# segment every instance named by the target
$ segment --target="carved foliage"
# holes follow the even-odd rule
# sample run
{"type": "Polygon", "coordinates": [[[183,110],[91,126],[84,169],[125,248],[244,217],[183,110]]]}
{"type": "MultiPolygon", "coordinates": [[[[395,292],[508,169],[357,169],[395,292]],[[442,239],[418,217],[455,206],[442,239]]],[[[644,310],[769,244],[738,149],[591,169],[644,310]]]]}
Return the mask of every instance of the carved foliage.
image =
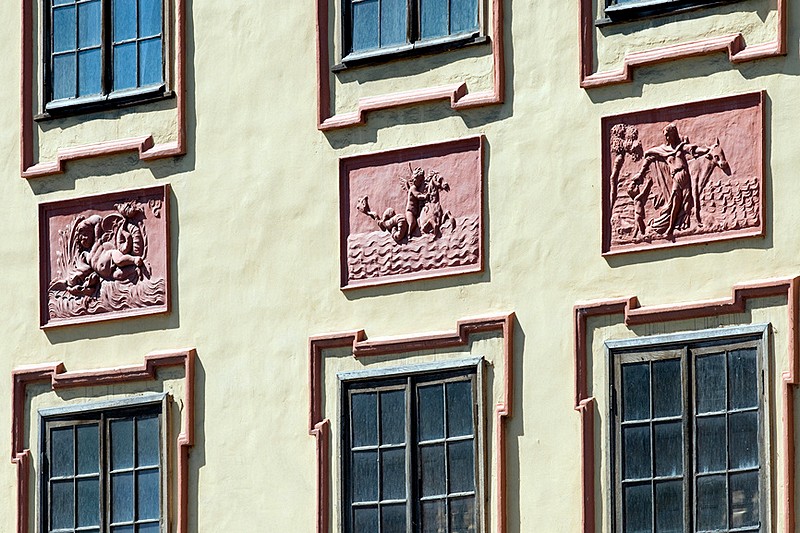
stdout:
{"type": "Polygon", "coordinates": [[[168,187],[158,187],[40,205],[41,287],[41,323],[43,327],[108,319],[117,317],[168,311],[168,187]]]}
{"type": "Polygon", "coordinates": [[[617,253],[714,240],[763,235],[763,135],[762,92],[709,101],[603,118],[603,253],[617,253]]]}

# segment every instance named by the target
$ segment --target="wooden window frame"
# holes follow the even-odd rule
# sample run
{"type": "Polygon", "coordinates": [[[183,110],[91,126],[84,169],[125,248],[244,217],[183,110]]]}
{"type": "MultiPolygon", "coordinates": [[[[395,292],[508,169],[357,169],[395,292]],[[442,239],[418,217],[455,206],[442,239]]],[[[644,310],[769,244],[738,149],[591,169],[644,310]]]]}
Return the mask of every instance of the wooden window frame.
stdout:
{"type": "Polygon", "coordinates": [[[718,5],[734,3],[742,0],[638,0],[634,2],[619,4],[617,0],[606,0],[604,12],[606,18],[596,21],[598,26],[618,22],[622,22],[680,13],[718,5]]]}

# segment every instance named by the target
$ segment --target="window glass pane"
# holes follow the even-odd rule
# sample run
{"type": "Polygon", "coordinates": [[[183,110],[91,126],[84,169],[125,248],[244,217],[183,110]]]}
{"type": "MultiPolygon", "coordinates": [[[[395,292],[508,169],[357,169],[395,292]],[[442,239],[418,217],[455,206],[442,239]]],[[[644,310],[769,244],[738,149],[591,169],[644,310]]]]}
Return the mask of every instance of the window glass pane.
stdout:
{"type": "Polygon", "coordinates": [[[136,63],[137,47],[136,42],[113,46],[113,72],[114,76],[113,81],[113,86],[115,91],[136,87],[137,85],[137,67],[136,63]]]}
{"type": "Polygon", "coordinates": [[[473,414],[472,383],[468,381],[463,382],[446,383],[447,402],[447,433],[449,437],[469,435],[473,435],[473,414]]]}
{"type": "Polygon", "coordinates": [[[724,353],[705,356],[696,357],[696,399],[697,413],[723,411],[726,407],[726,365],[724,353]]]}
{"type": "Polygon", "coordinates": [[[74,475],[74,462],[73,427],[65,427],[51,429],[50,442],[51,455],[50,460],[51,477],[70,476],[74,475]]]}
{"type": "Polygon", "coordinates": [[[447,514],[444,500],[435,500],[433,501],[426,501],[422,502],[422,533],[440,533],[447,530],[447,514]]]}
{"type": "Polygon", "coordinates": [[[100,0],[93,0],[85,3],[78,4],[78,44],[81,48],[101,45],[101,5],[100,0]]]}
{"type": "Polygon", "coordinates": [[[712,531],[726,528],[727,503],[726,484],[726,479],[724,475],[716,475],[714,476],[705,476],[697,478],[697,499],[696,503],[697,521],[697,527],[701,530],[708,530],[712,531]]]}
{"type": "Polygon", "coordinates": [[[158,84],[162,82],[162,62],[161,39],[156,38],[139,42],[139,86],[144,86],[158,84]]]}
{"type": "Polygon", "coordinates": [[[379,32],[378,27],[379,5],[378,0],[362,0],[357,2],[353,2],[351,6],[352,12],[352,50],[357,51],[375,49],[379,47],[379,32]]]}
{"type": "Polygon", "coordinates": [[[53,57],[53,99],[71,98],[76,96],[76,59],[75,54],[66,54],[53,57]]]}
{"type": "Polygon", "coordinates": [[[655,506],[656,520],[656,533],[683,533],[683,485],[681,480],[675,480],[677,481],[657,482],[655,486],[656,502],[655,506]]]}
{"type": "Polygon", "coordinates": [[[474,490],[474,457],[473,442],[471,439],[466,441],[452,442],[447,444],[448,458],[448,469],[450,486],[448,488],[448,493],[466,492],[474,490]]]}
{"type": "Polygon", "coordinates": [[[116,42],[136,38],[137,34],[136,27],[137,18],[136,11],[136,0],[113,0],[113,5],[112,9],[113,17],[113,40],[116,42]]]}
{"type": "Polygon", "coordinates": [[[136,422],[137,428],[136,434],[137,438],[137,466],[154,466],[159,464],[159,419],[156,415],[152,417],[137,418],[136,422]]]}
{"type": "Polygon", "coordinates": [[[652,510],[651,487],[649,483],[644,484],[629,485],[624,488],[623,507],[625,530],[626,533],[641,533],[652,532],[652,510]]]}
{"type": "Polygon", "coordinates": [[[74,527],[74,488],[72,479],[63,481],[53,481],[51,485],[51,490],[50,521],[52,529],[70,528],[74,527]]]}
{"type": "Polygon", "coordinates": [[[72,5],[53,9],[53,52],[61,52],[76,49],[76,10],[74,5],[72,5]]]}
{"type": "Polygon", "coordinates": [[[81,479],[77,480],[77,501],[78,515],[77,526],[82,527],[99,525],[100,502],[99,495],[99,478],[91,478],[89,479],[81,479]]]}
{"type": "Polygon", "coordinates": [[[450,34],[456,34],[469,31],[474,31],[478,29],[478,4],[477,0],[450,0],[450,34]]]}
{"type": "Polygon", "coordinates": [[[644,363],[627,364],[622,366],[622,394],[623,420],[627,421],[632,420],[650,419],[650,394],[649,363],[644,363]]]}
{"type": "Polygon", "coordinates": [[[124,526],[116,526],[111,528],[111,532],[114,533],[135,533],[135,530],[133,525],[128,525],[124,526]]]}
{"type": "Polygon", "coordinates": [[[161,18],[162,0],[139,0],[139,10],[138,14],[139,24],[139,37],[148,37],[161,34],[162,29],[161,18]]]}
{"type": "Polygon", "coordinates": [[[623,477],[626,479],[639,479],[651,477],[651,458],[650,429],[648,424],[644,426],[636,426],[624,427],[622,431],[623,437],[623,477]]]}
{"type": "Polygon", "coordinates": [[[420,447],[420,459],[422,482],[422,496],[433,496],[446,494],[445,479],[445,460],[444,445],[427,445],[420,447]]]}
{"type": "Polygon", "coordinates": [[[448,35],[448,0],[420,0],[420,16],[421,38],[424,39],[439,37],[448,35]]]}
{"type": "Polygon", "coordinates": [[[121,474],[113,474],[111,477],[111,517],[113,522],[121,522],[132,521],[134,518],[133,507],[134,509],[133,494],[133,474],[130,472],[121,474]]]}
{"type": "Polygon", "coordinates": [[[78,69],[79,75],[78,92],[79,96],[83,96],[97,94],[101,93],[101,50],[98,48],[79,52],[78,57],[78,69]]]}
{"type": "Polygon", "coordinates": [[[352,447],[378,444],[377,411],[377,394],[373,392],[366,393],[355,393],[351,395],[351,410],[352,414],[351,419],[352,443],[352,447]]]}
{"type": "Polygon", "coordinates": [[[419,387],[419,438],[421,441],[444,438],[444,413],[443,386],[440,384],[419,387]]]}
{"type": "Polygon", "coordinates": [[[750,412],[738,413],[730,414],[728,422],[729,440],[730,468],[750,468],[758,466],[758,413],[754,411],[750,412]]]}
{"type": "Polygon", "coordinates": [[[402,504],[395,504],[393,505],[386,505],[381,507],[381,533],[406,533],[406,506],[402,504]]]}
{"type": "Polygon", "coordinates": [[[756,358],[757,352],[755,348],[730,351],[728,355],[730,378],[729,408],[734,409],[753,407],[757,407],[757,363],[756,358]]]}
{"type": "Polygon", "coordinates": [[[669,423],[659,423],[654,425],[654,434],[655,476],[671,476],[682,475],[683,471],[683,453],[682,422],[671,422],[669,423]]]}
{"type": "Polygon", "coordinates": [[[148,523],[146,524],[137,525],[136,529],[136,533],[161,533],[161,531],[159,523],[148,523]]]}
{"type": "Polygon", "coordinates": [[[133,455],[133,419],[112,420],[110,426],[111,448],[111,466],[113,470],[125,468],[131,468],[134,466],[133,455]]]}
{"type": "Polygon", "coordinates": [[[353,529],[354,533],[375,533],[378,529],[378,511],[376,507],[360,507],[352,509],[354,517],[353,522],[353,529]]]}
{"type": "Polygon", "coordinates": [[[654,417],[658,417],[679,416],[683,410],[682,401],[681,387],[682,381],[680,359],[671,359],[669,360],[654,361],[652,365],[653,379],[653,403],[654,417]]]}
{"type": "Polygon", "coordinates": [[[697,442],[696,446],[697,462],[697,468],[699,472],[706,472],[721,471],[726,469],[726,452],[727,448],[726,433],[726,424],[724,415],[718,416],[697,418],[697,442]]]}
{"type": "Polygon", "coordinates": [[[383,500],[396,499],[404,499],[406,495],[406,487],[405,483],[406,475],[405,452],[404,448],[384,450],[381,451],[381,468],[382,474],[381,479],[383,500]]]}
{"type": "Polygon", "coordinates": [[[758,472],[748,472],[744,473],[731,474],[730,479],[730,500],[731,504],[730,515],[730,527],[733,528],[745,527],[758,525],[760,520],[759,511],[759,501],[758,472]]]}
{"type": "Polygon", "coordinates": [[[407,4],[406,0],[381,0],[380,7],[381,12],[380,29],[380,44],[382,47],[406,43],[406,36],[407,4]]]}
{"type": "Polygon", "coordinates": [[[401,390],[382,392],[380,396],[381,406],[381,444],[401,444],[405,442],[405,426],[406,422],[405,405],[406,400],[405,395],[405,391],[401,390]]]}
{"type": "Polygon", "coordinates": [[[450,533],[474,533],[476,530],[475,501],[474,497],[453,498],[450,502],[450,533]]]}
{"type": "Polygon", "coordinates": [[[352,453],[352,501],[359,502],[378,501],[378,455],[377,451],[360,451],[352,453]]]}
{"type": "Polygon", "coordinates": [[[141,520],[146,519],[156,519],[160,516],[159,509],[159,484],[160,478],[158,470],[145,470],[136,472],[137,484],[136,498],[137,502],[136,506],[137,510],[137,519],[141,520]]]}
{"type": "Polygon", "coordinates": [[[53,0],[52,4],[55,6],[63,5],[68,4],[74,4],[74,0],[53,0]]]}
{"type": "Polygon", "coordinates": [[[99,456],[98,452],[99,444],[99,438],[98,425],[95,424],[91,425],[77,426],[77,461],[78,465],[77,474],[84,474],[99,473],[99,456]]]}

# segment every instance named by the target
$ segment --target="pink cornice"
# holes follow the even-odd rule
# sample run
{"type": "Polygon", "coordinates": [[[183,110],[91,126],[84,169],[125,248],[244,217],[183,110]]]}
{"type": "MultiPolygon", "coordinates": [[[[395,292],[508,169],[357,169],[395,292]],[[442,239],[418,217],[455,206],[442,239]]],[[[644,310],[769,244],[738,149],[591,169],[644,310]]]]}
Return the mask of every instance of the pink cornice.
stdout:
{"type": "Polygon", "coordinates": [[[310,395],[309,418],[309,434],[316,438],[316,468],[317,472],[316,495],[316,533],[329,533],[331,508],[329,498],[331,484],[329,459],[330,445],[330,421],[322,414],[322,399],[325,393],[322,373],[323,351],[334,348],[351,347],[354,357],[359,358],[391,354],[400,354],[419,351],[462,347],[468,344],[471,336],[483,332],[500,331],[503,337],[503,400],[495,406],[496,447],[497,451],[496,463],[497,523],[496,533],[505,533],[507,529],[506,502],[506,432],[505,421],[512,416],[513,396],[513,362],[514,312],[501,315],[460,320],[457,324],[455,332],[418,335],[369,341],[362,330],[309,337],[309,383],[310,395]]]}
{"type": "Polygon", "coordinates": [[[784,488],[781,503],[784,515],[785,531],[795,531],[796,517],[795,513],[794,426],[794,387],[800,384],[797,368],[800,363],[800,340],[798,336],[798,306],[800,295],[800,277],[773,279],[740,284],[733,287],[731,297],[680,304],[641,307],[636,297],[605,300],[577,304],[574,309],[575,410],[581,414],[582,498],[582,533],[596,533],[595,514],[596,510],[595,493],[595,440],[594,425],[596,401],[588,392],[588,355],[587,322],[589,318],[607,315],[623,315],[625,324],[629,326],[700,318],[745,312],[748,299],[782,296],[787,297],[789,369],[782,373],[783,426],[782,445],[784,456],[784,488]]]}
{"type": "Polygon", "coordinates": [[[753,60],[785,55],[787,38],[786,15],[787,0],[777,0],[777,34],[775,40],[755,45],[747,45],[742,34],[737,33],[671,45],[625,54],[621,68],[613,70],[594,72],[594,31],[593,0],[580,0],[579,8],[580,28],[580,48],[581,66],[580,87],[591,88],[615,84],[632,82],[634,68],[720,52],[727,52],[730,63],[740,63],[753,60]]]}
{"type": "Polygon", "coordinates": [[[330,19],[329,0],[316,0],[317,15],[316,30],[317,90],[318,130],[326,131],[365,124],[369,112],[411,105],[448,100],[452,110],[461,110],[503,103],[505,92],[505,73],[503,15],[503,0],[491,0],[493,31],[491,38],[493,63],[493,89],[470,94],[465,81],[448,85],[438,86],[362,98],[358,100],[356,111],[331,115],[332,111],[330,57],[330,19]]]}
{"type": "Polygon", "coordinates": [[[17,465],[17,533],[29,533],[29,520],[30,450],[24,448],[24,437],[26,430],[25,407],[27,386],[35,383],[50,382],[52,390],[154,380],[158,369],[164,367],[183,367],[185,383],[185,413],[182,430],[177,438],[177,489],[178,493],[176,527],[177,533],[186,533],[188,529],[188,453],[194,442],[194,377],[196,352],[193,348],[184,350],[152,352],[145,357],[144,364],[88,371],[67,372],[62,362],[49,364],[22,367],[12,371],[12,445],[11,462],[17,465]]]}
{"type": "Polygon", "coordinates": [[[21,78],[20,104],[21,108],[20,143],[20,170],[22,178],[30,178],[63,173],[67,162],[82,159],[137,151],[140,161],[147,161],[186,154],[185,83],[185,74],[186,36],[185,28],[186,12],[185,0],[176,0],[175,26],[175,48],[176,52],[174,92],[176,97],[177,119],[177,141],[156,144],[151,134],[81,145],[58,150],[55,161],[47,162],[36,162],[34,154],[34,121],[33,98],[36,89],[33,85],[33,73],[37,63],[33,55],[33,40],[37,34],[33,19],[33,0],[22,0],[21,19],[21,78]]]}

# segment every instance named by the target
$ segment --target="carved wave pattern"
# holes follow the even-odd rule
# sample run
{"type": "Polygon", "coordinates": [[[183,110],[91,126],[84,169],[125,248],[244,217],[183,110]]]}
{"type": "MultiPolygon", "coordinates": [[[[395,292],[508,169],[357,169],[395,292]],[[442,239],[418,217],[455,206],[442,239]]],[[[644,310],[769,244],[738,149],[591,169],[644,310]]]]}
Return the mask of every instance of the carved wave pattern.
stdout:
{"type": "Polygon", "coordinates": [[[348,236],[347,249],[348,278],[350,281],[413,273],[452,267],[477,264],[479,257],[479,239],[480,228],[478,215],[458,218],[455,230],[443,229],[441,237],[437,238],[428,234],[413,237],[410,242],[397,244],[386,232],[378,231],[356,234],[348,236]]]}
{"type": "Polygon", "coordinates": [[[123,281],[107,282],[102,282],[98,296],[76,296],[62,290],[53,290],[49,291],[48,311],[51,319],[66,318],[90,315],[162,305],[166,302],[166,281],[162,278],[156,279],[144,279],[135,283],[123,281]]]}

